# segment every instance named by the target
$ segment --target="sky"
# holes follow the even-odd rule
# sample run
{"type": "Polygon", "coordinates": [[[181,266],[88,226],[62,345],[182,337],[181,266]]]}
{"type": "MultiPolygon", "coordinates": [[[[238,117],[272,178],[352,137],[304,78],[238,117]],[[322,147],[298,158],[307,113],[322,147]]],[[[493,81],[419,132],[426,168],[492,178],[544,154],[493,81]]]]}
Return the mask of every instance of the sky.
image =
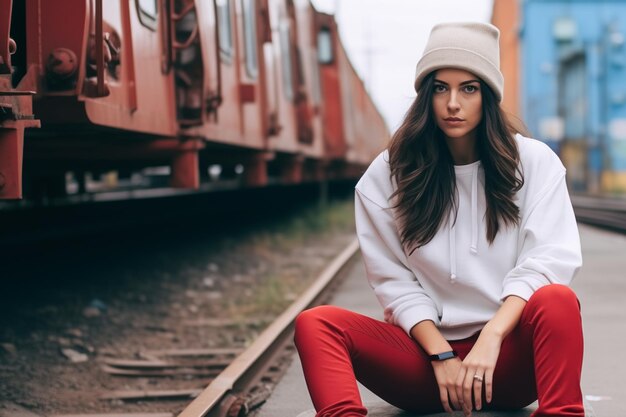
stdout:
{"type": "Polygon", "coordinates": [[[473,21],[490,22],[493,0],[311,0],[318,10],[335,14],[340,30],[340,36],[350,58],[391,130],[396,129],[415,96],[413,85],[415,67],[424,48],[431,29],[436,23],[451,21],[473,21]]]}

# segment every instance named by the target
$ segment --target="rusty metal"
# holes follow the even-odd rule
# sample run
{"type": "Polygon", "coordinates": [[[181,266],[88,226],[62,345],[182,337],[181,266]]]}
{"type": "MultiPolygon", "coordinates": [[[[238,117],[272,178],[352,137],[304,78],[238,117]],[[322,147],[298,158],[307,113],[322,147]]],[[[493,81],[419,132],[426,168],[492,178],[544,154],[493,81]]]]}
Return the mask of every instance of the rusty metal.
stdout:
{"type": "Polygon", "coordinates": [[[10,75],[0,75],[0,199],[18,199],[22,197],[22,172],[24,137],[24,129],[31,127],[40,127],[39,121],[34,119],[32,112],[32,97],[35,93],[31,91],[17,91],[11,88],[10,75]]]}
{"type": "Polygon", "coordinates": [[[15,41],[11,38],[9,38],[8,45],[8,46],[9,55],[15,54],[15,53],[17,50],[17,45],[15,41]]]}
{"type": "Polygon", "coordinates": [[[130,13],[130,2],[122,2],[121,9],[122,30],[124,34],[122,50],[123,58],[122,57],[124,76],[124,87],[126,91],[126,97],[125,110],[132,114],[138,110],[137,83],[135,67],[135,60],[133,43],[134,39],[130,13]]]}
{"type": "Polygon", "coordinates": [[[335,57],[339,40],[337,29],[332,15],[318,13],[316,16],[316,31],[319,33],[323,32],[328,34],[327,39],[330,43],[333,59],[327,62],[320,64],[320,86],[322,99],[324,103],[321,110],[324,122],[324,139],[327,157],[333,159],[339,159],[346,155],[348,149],[348,145],[346,136],[346,121],[344,117],[344,109],[341,102],[346,99],[341,92],[346,90],[341,88],[340,60],[335,57]]]}
{"type": "Polygon", "coordinates": [[[108,34],[104,30],[103,9],[102,0],[96,0],[93,12],[93,22],[90,27],[86,51],[87,55],[87,72],[91,72],[95,71],[95,82],[93,76],[87,75],[84,81],[82,92],[85,97],[95,98],[106,97],[110,95],[110,91],[107,80],[105,78],[105,71],[109,62],[113,59],[113,52],[106,41],[108,34]]]}
{"type": "Polygon", "coordinates": [[[176,49],[185,49],[189,47],[198,39],[199,29],[197,23],[188,37],[184,42],[173,41],[172,46],[176,49]]]}
{"type": "Polygon", "coordinates": [[[47,414],[48,417],[173,417],[173,413],[107,413],[105,414],[99,413],[97,414],[47,414]]]}
{"type": "Polygon", "coordinates": [[[183,389],[181,390],[148,390],[126,391],[114,391],[108,392],[100,396],[100,399],[105,400],[115,399],[122,400],[132,400],[155,399],[166,399],[193,398],[202,390],[194,389],[183,389]]]}
{"type": "Polygon", "coordinates": [[[198,151],[186,151],[174,155],[172,163],[171,180],[171,186],[177,188],[183,188],[198,189],[200,184],[199,159],[198,151]]]}
{"type": "MultiPolygon", "coordinates": [[[[219,45],[220,39],[218,24],[214,24],[214,41],[215,56],[212,61],[215,62],[216,82],[216,88],[209,91],[206,98],[206,112],[210,115],[212,120],[216,123],[218,122],[218,113],[217,111],[223,100],[222,89],[222,75],[220,47],[219,45]]],[[[213,10],[215,18],[215,22],[217,23],[217,18],[218,10],[217,1],[213,1],[213,10]]]]}
{"type": "MultiPolygon", "coordinates": [[[[258,53],[258,70],[255,77],[246,71],[243,37],[250,28],[238,2],[231,0],[228,17],[215,1],[193,0],[161,0],[157,2],[159,25],[149,31],[134,18],[137,2],[110,3],[100,0],[27,0],[23,24],[26,37],[23,88],[37,91],[37,114],[47,127],[38,136],[47,140],[31,141],[27,155],[35,170],[58,162],[59,170],[71,170],[74,165],[98,164],[112,170],[138,169],[155,163],[174,166],[172,184],[197,190],[199,182],[198,165],[204,171],[207,163],[235,166],[242,165],[246,172],[237,178],[240,186],[264,186],[276,182],[300,182],[326,176],[312,161],[348,161],[353,167],[342,172],[360,172],[375,155],[364,143],[367,138],[379,149],[388,137],[378,113],[368,100],[354,70],[342,52],[333,70],[322,74],[323,92],[313,91],[317,62],[315,56],[316,31],[322,19],[309,2],[289,2],[287,13],[280,18],[290,25],[288,45],[294,95],[292,101],[285,93],[281,69],[288,59],[279,44],[280,39],[271,33],[270,20],[281,16],[278,3],[267,0],[255,0],[255,46],[258,53]],[[166,140],[181,142],[187,137],[205,143],[206,149],[154,149],[144,144],[166,140]],[[277,166],[279,162],[266,160],[263,153],[304,157],[306,163],[277,166]],[[229,22],[233,49],[220,52],[220,22],[229,22]],[[356,117],[342,117],[341,109],[354,108],[356,117]],[[338,91],[354,91],[355,98],[342,96],[338,91]],[[72,134],[58,134],[57,128],[72,134]]],[[[0,41],[10,20],[5,15],[7,6],[0,13],[0,41]]],[[[10,40],[0,42],[0,53],[14,49],[10,40]]],[[[16,110],[6,104],[4,114],[14,114],[16,110]]],[[[0,5],[17,5],[8,0],[0,0],[0,5]]],[[[326,23],[336,29],[331,15],[326,23]]]]}
{"type": "Polygon", "coordinates": [[[105,88],[104,73],[105,69],[104,44],[103,21],[103,13],[102,6],[103,8],[102,0],[96,0],[95,25],[95,44],[97,72],[97,95],[100,97],[105,95],[105,88]]]}
{"type": "Polygon", "coordinates": [[[260,23],[261,23],[260,27],[260,31],[262,34],[262,42],[272,42],[272,31],[270,17],[269,7],[268,0],[261,0],[259,6],[260,23]]]}
{"type": "Polygon", "coordinates": [[[0,198],[5,199],[17,199],[22,198],[22,166],[23,158],[24,128],[29,126],[23,121],[8,121],[2,123],[2,127],[0,127],[0,175],[2,178],[0,192],[0,198]]]}
{"type": "MultiPolygon", "coordinates": [[[[22,199],[22,174],[24,139],[24,129],[32,127],[40,127],[40,121],[35,119],[32,110],[32,96],[36,93],[32,91],[22,91],[13,89],[10,75],[0,75],[0,199],[22,199]]],[[[27,84],[28,78],[24,77],[22,85],[27,84]]]]}
{"type": "Polygon", "coordinates": [[[170,14],[170,0],[163,0],[159,2],[159,17],[161,24],[161,71],[163,75],[168,75],[171,69],[173,61],[171,48],[172,38],[170,14]]]}
{"type": "Polygon", "coordinates": [[[202,57],[202,48],[200,42],[200,17],[193,0],[187,0],[182,3],[170,3],[169,17],[170,21],[169,25],[173,63],[175,74],[177,118],[182,128],[203,125],[206,104],[204,98],[204,79],[205,75],[204,64],[202,57]]]}
{"type": "Polygon", "coordinates": [[[242,103],[252,103],[256,101],[256,88],[255,84],[241,83],[239,86],[240,99],[242,103]]]}
{"type": "Polygon", "coordinates": [[[294,322],[300,312],[316,304],[343,274],[354,259],[358,251],[358,243],[355,239],[340,255],[336,257],[318,277],[312,286],[264,331],[247,350],[240,355],[195,399],[180,413],[177,417],[225,417],[233,415],[232,407],[239,411],[244,406],[248,390],[257,383],[284,346],[291,340],[294,322]]]}
{"type": "Polygon", "coordinates": [[[271,395],[271,390],[266,387],[260,387],[259,389],[249,394],[238,397],[230,407],[226,413],[227,417],[240,417],[247,416],[251,411],[267,401],[271,395]]]}
{"type": "Polygon", "coordinates": [[[172,19],[176,21],[180,20],[185,17],[188,13],[195,9],[195,5],[194,0],[188,0],[188,2],[179,13],[176,13],[172,14],[172,19]]]}
{"type": "MultiPolygon", "coordinates": [[[[15,23],[25,26],[26,43],[24,47],[26,54],[26,61],[25,66],[34,77],[33,84],[37,86],[37,93],[41,95],[78,95],[87,87],[86,74],[88,66],[88,60],[86,56],[86,48],[91,32],[89,28],[88,9],[90,2],[77,0],[65,0],[61,3],[41,0],[20,1],[25,4],[25,21],[15,23]],[[49,93],[46,77],[45,65],[48,58],[53,51],[60,47],[65,48],[74,52],[79,66],[76,80],[70,88],[60,92],[53,87],[49,93]]],[[[95,95],[96,85],[94,80],[92,89],[95,95]]]]}
{"type": "Polygon", "coordinates": [[[67,48],[56,48],[49,55],[46,65],[47,85],[49,89],[55,89],[55,86],[59,86],[69,88],[73,88],[75,85],[78,68],[78,62],[76,54],[71,50],[67,48]]]}
{"type": "MultiPolygon", "coordinates": [[[[12,0],[0,0],[0,74],[11,74],[11,45],[10,30],[12,7],[12,0]]],[[[12,45],[16,45],[14,41],[12,45]]]]}
{"type": "MultiPolygon", "coordinates": [[[[194,0],[187,0],[188,2],[182,9],[180,12],[176,12],[175,9],[172,9],[171,19],[175,22],[179,22],[187,16],[190,12],[195,11],[195,5],[194,0]]],[[[174,48],[180,49],[188,47],[192,41],[196,39],[198,35],[198,28],[197,23],[187,40],[182,43],[180,43],[174,40],[174,48]],[[176,45],[189,44],[186,46],[178,46],[176,45]]],[[[196,24],[199,17],[196,14],[196,24]]]]}
{"type": "Polygon", "coordinates": [[[251,186],[258,187],[267,185],[268,181],[268,176],[267,155],[260,152],[249,155],[247,158],[244,169],[244,181],[247,186],[251,186]]]}
{"type": "Polygon", "coordinates": [[[72,51],[66,48],[57,48],[51,52],[46,67],[48,71],[62,78],[67,78],[75,74],[78,68],[76,54],[72,51]]]}
{"type": "Polygon", "coordinates": [[[288,155],[280,158],[281,174],[281,179],[283,183],[288,184],[296,184],[302,182],[303,178],[304,157],[301,155],[288,155]]]}

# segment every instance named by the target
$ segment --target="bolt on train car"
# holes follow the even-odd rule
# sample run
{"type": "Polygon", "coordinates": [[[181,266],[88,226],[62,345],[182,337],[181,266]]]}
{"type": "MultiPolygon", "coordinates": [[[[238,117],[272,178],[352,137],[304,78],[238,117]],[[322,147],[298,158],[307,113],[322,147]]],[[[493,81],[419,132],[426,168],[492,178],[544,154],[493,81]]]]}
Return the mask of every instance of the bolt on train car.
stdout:
{"type": "Polygon", "coordinates": [[[86,195],[102,190],[149,187],[160,184],[165,189],[203,190],[211,183],[233,181],[239,188],[357,178],[390,138],[386,125],[349,60],[340,40],[334,16],[317,11],[308,0],[0,0],[0,199],[63,197],[71,194],[86,195]],[[147,182],[145,178],[161,178],[162,182],[147,182]]]}

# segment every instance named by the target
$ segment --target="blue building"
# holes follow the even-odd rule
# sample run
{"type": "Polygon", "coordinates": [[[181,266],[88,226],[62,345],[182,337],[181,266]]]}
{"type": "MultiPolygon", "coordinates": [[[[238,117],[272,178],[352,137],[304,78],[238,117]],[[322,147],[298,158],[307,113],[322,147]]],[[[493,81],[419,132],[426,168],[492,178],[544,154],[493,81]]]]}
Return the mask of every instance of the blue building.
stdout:
{"type": "Polygon", "coordinates": [[[626,192],[626,0],[521,0],[522,18],[520,25],[521,57],[520,55],[522,116],[533,134],[547,143],[559,153],[568,170],[568,181],[572,191],[603,192],[626,192]]]}

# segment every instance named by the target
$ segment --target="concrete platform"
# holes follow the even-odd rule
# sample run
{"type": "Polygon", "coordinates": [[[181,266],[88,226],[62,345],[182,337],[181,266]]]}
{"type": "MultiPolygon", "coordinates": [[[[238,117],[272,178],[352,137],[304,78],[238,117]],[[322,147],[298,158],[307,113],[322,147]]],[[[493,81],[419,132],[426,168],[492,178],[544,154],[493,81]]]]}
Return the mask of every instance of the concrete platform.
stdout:
{"type": "MultiPolygon", "coordinates": [[[[626,415],[626,402],[622,400],[626,390],[626,362],[621,357],[622,346],[626,343],[626,280],[624,276],[626,269],[626,237],[586,226],[580,225],[584,262],[583,270],[577,277],[573,286],[581,301],[585,336],[585,354],[582,383],[587,417],[609,417],[626,415]]],[[[255,417],[311,417],[315,415],[305,384],[297,354],[287,373],[270,398],[256,413],[255,417]]],[[[360,261],[353,269],[331,303],[380,319],[382,310],[366,282],[363,265],[360,261]]],[[[402,411],[386,403],[360,385],[363,401],[369,411],[369,415],[376,417],[409,417],[414,415],[402,411]]],[[[498,412],[473,412],[475,416],[486,417],[506,416],[511,417],[528,417],[535,407],[531,405],[526,409],[508,413],[498,412]]],[[[447,413],[429,414],[428,417],[450,417],[447,413]]],[[[464,415],[458,411],[455,416],[464,415]]]]}

